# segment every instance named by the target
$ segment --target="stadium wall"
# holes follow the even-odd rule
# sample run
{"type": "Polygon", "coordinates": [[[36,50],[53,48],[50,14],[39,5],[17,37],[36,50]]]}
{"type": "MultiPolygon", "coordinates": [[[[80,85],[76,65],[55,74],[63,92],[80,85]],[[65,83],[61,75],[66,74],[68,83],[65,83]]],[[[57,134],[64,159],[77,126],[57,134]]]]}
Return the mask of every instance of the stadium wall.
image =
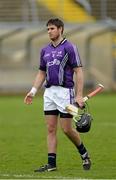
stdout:
{"type": "MultiPolygon", "coordinates": [[[[31,88],[34,78],[38,70],[39,64],[39,54],[42,48],[45,44],[49,43],[48,35],[47,35],[46,31],[40,30],[39,32],[38,28],[24,29],[21,31],[4,40],[2,46],[2,50],[0,55],[1,59],[0,66],[0,93],[24,92],[31,88]],[[31,40],[29,41],[30,36],[31,40]],[[27,45],[29,45],[28,47],[27,49],[27,45]]],[[[116,82],[113,75],[114,69],[113,65],[112,50],[112,43],[113,35],[112,28],[108,25],[101,24],[97,23],[98,24],[92,24],[77,26],[70,27],[66,27],[65,32],[66,37],[71,41],[76,44],[77,44],[80,54],[84,67],[85,83],[85,87],[90,86],[88,85],[94,86],[98,83],[102,83],[106,86],[106,90],[115,89],[116,82]],[[88,38],[91,34],[95,34],[98,33],[98,36],[94,36],[89,42],[88,38]],[[98,32],[104,32],[100,34],[98,32]]]]}

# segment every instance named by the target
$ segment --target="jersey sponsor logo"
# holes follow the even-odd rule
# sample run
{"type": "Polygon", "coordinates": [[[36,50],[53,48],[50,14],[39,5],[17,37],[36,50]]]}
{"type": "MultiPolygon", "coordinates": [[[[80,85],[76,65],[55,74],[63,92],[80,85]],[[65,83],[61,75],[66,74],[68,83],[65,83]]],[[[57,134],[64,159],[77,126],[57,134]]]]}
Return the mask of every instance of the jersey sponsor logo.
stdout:
{"type": "Polygon", "coordinates": [[[60,63],[61,62],[57,59],[52,60],[54,61],[48,62],[47,61],[47,66],[59,65],[60,63]]]}

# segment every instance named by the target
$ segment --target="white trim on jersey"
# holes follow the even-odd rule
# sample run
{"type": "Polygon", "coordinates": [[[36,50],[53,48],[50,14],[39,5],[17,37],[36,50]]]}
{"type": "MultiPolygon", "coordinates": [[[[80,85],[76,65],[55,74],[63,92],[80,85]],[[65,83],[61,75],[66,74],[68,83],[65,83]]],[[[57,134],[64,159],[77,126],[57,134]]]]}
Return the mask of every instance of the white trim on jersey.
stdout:
{"type": "Polygon", "coordinates": [[[82,65],[78,51],[78,50],[77,46],[72,44],[76,58],[76,61],[78,66],[82,65]]]}
{"type": "Polygon", "coordinates": [[[59,85],[62,85],[64,78],[63,80],[64,76],[64,68],[68,60],[68,53],[66,53],[60,65],[59,72],[59,85]]]}

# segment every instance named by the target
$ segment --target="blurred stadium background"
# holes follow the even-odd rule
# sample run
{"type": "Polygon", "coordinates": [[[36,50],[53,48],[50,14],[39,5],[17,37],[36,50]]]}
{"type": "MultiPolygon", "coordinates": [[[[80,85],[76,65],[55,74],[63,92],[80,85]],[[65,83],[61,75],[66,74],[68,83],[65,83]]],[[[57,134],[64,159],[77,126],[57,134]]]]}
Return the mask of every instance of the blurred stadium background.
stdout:
{"type": "Polygon", "coordinates": [[[65,24],[65,36],[74,43],[77,44],[79,49],[81,58],[84,65],[85,81],[85,87],[95,86],[99,82],[104,84],[106,91],[116,90],[116,9],[115,11],[116,4],[116,0],[0,0],[0,93],[23,93],[27,91],[31,86],[38,69],[39,59],[39,53],[41,49],[45,44],[49,42],[47,35],[45,26],[46,22],[49,18],[57,17],[62,19],[65,24]]]}
{"type": "Polygon", "coordinates": [[[93,179],[97,178],[104,179],[112,179],[116,178],[116,124],[115,119],[116,115],[115,111],[116,103],[116,97],[114,91],[116,91],[116,0],[0,0],[0,179],[65,179],[69,178],[78,179],[93,179]],[[70,40],[78,46],[81,58],[84,66],[85,84],[85,89],[89,90],[99,83],[104,84],[106,93],[102,93],[89,101],[89,105],[93,119],[92,127],[90,133],[84,134],[80,134],[90,153],[92,160],[92,169],[88,172],[84,172],[81,166],[81,160],[74,148],[65,136],[63,136],[61,129],[58,129],[58,171],[51,173],[34,174],[33,170],[46,162],[47,149],[46,146],[46,131],[43,113],[43,100],[41,95],[34,100],[33,106],[26,106],[23,102],[24,97],[28,90],[30,90],[33,81],[38,70],[39,60],[39,54],[42,47],[49,41],[46,29],[46,22],[48,19],[55,17],[61,18],[65,24],[65,30],[64,35],[70,40]]]}

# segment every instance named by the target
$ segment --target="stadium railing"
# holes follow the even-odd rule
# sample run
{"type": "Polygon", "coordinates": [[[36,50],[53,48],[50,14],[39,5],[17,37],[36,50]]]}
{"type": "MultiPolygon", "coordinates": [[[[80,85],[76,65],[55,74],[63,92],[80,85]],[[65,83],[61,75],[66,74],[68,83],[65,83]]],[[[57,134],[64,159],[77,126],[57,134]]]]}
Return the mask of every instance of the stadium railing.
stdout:
{"type": "Polygon", "coordinates": [[[8,30],[10,31],[0,36],[0,56],[2,52],[2,42],[7,38],[11,36],[13,36],[18,33],[22,31],[23,29],[24,28],[21,27],[17,28],[13,30],[8,30]]]}
{"type": "MultiPolygon", "coordinates": [[[[116,74],[115,76],[116,70],[116,56],[114,57],[110,56],[109,63],[106,57],[106,59],[101,56],[101,59],[98,59],[99,63],[99,65],[93,63],[93,59],[91,59],[92,49],[92,43],[94,40],[95,39],[101,36],[105,35],[109,33],[109,36],[113,37],[113,32],[116,32],[116,25],[109,23],[104,22],[103,27],[103,28],[94,32],[89,33],[87,36],[85,43],[86,47],[85,56],[86,56],[86,60],[85,69],[88,69],[88,79],[90,79],[91,83],[95,84],[95,79],[99,80],[105,84],[106,89],[110,89],[110,88],[115,90],[116,88],[116,74]],[[100,66],[104,66],[104,69],[103,67],[101,68],[100,66]],[[109,70],[106,69],[108,68],[109,70]]],[[[103,49],[101,50],[104,51],[105,46],[106,48],[106,53],[108,50],[111,55],[113,50],[116,50],[114,45],[114,49],[112,48],[113,44],[112,37],[111,39],[111,43],[109,43],[109,47],[106,47],[107,40],[105,38],[103,43],[104,45],[103,49]]],[[[98,54],[97,58],[99,58],[99,54],[98,54]]]]}

